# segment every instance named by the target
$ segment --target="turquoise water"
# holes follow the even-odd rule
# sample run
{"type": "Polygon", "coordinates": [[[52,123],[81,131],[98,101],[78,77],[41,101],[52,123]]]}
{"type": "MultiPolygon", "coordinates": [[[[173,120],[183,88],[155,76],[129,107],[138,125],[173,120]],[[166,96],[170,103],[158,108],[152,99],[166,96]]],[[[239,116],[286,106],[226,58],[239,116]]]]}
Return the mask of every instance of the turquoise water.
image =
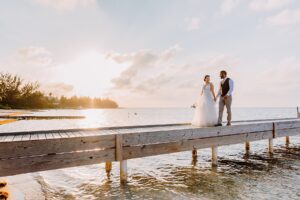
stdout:
{"type": "MultiPolygon", "coordinates": [[[[274,140],[275,155],[271,157],[266,153],[267,141],[262,141],[251,143],[251,154],[248,158],[244,157],[244,144],[219,147],[219,167],[211,170],[210,163],[210,149],[203,149],[198,151],[198,159],[196,165],[192,165],[191,152],[185,152],[128,160],[129,183],[123,186],[119,184],[119,164],[114,162],[111,178],[107,179],[103,164],[80,167],[6,177],[14,199],[128,199],[300,199],[300,137],[291,137],[291,144],[289,148],[285,147],[283,138],[274,140]]],[[[84,115],[87,119],[73,120],[40,120],[20,121],[0,126],[0,132],[8,132],[30,130],[45,130],[55,128],[70,128],[153,124],[190,122],[194,110],[186,108],[153,108],[149,109],[83,110],[56,110],[30,111],[25,115],[84,115]]],[[[296,108],[235,108],[233,112],[233,120],[281,118],[296,117],[296,108]]],[[[3,113],[8,111],[0,111],[3,113]]]]}

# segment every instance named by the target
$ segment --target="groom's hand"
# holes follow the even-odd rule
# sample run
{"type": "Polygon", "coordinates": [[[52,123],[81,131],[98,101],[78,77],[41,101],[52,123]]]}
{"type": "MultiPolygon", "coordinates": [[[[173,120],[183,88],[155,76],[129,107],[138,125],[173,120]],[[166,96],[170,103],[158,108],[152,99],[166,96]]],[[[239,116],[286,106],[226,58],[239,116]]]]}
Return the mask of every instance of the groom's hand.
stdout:
{"type": "Polygon", "coordinates": [[[224,96],[223,99],[226,100],[227,100],[227,96],[224,96]]]}

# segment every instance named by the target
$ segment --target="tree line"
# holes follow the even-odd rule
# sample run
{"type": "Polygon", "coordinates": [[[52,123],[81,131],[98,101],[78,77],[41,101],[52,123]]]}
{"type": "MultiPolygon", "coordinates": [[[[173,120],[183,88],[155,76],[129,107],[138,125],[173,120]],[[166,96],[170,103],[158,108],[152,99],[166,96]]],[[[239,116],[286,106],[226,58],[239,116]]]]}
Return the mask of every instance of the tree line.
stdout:
{"type": "Polygon", "coordinates": [[[76,97],[78,96],[68,97],[63,96],[59,97],[55,97],[50,93],[47,95],[40,91],[40,86],[38,82],[24,82],[19,76],[6,73],[0,73],[0,108],[9,109],[35,109],[58,108],[117,108],[118,104],[114,101],[110,99],[106,98],[76,97]]]}

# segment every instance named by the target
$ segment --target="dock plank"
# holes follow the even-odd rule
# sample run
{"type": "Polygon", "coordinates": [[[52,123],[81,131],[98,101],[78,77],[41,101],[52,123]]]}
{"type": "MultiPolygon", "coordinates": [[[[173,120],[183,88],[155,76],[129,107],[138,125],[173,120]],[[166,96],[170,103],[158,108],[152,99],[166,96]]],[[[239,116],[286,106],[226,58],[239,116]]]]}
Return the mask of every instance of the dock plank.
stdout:
{"type": "Polygon", "coordinates": [[[124,135],[123,142],[123,146],[130,146],[146,144],[163,143],[173,142],[178,141],[189,139],[194,139],[219,136],[227,135],[231,135],[252,132],[259,132],[273,130],[273,123],[260,123],[253,125],[238,125],[227,127],[220,127],[198,128],[180,129],[168,131],[155,131],[151,132],[131,133],[124,135]]]}
{"type": "Polygon", "coordinates": [[[41,156],[26,158],[9,159],[5,160],[5,159],[0,160],[0,176],[8,176],[15,175],[23,173],[28,173],[41,171],[52,170],[62,168],[81,166],[85,165],[96,164],[107,161],[115,161],[115,149],[108,149],[100,151],[92,151],[76,152],[60,154],[56,154],[41,156]]]}
{"type": "Polygon", "coordinates": [[[0,142],[0,159],[7,158],[19,157],[28,156],[48,154],[68,152],[86,150],[100,149],[115,148],[115,135],[106,135],[102,136],[77,137],[69,138],[60,138],[44,140],[32,140],[9,142],[0,142]]]}
{"type": "Polygon", "coordinates": [[[273,134],[272,131],[263,131],[265,132],[252,133],[248,133],[222,136],[197,139],[189,140],[184,140],[176,142],[151,144],[135,146],[127,146],[123,147],[123,158],[126,159],[138,158],[142,157],[158,155],[162,154],[175,153],[177,152],[193,150],[193,148],[200,149],[204,148],[208,148],[212,146],[220,146],[234,144],[242,143],[246,141],[255,141],[265,139],[273,138],[273,134]]]}
{"type": "Polygon", "coordinates": [[[277,122],[273,123],[275,124],[275,129],[279,130],[282,129],[287,129],[296,128],[300,128],[300,120],[296,120],[292,121],[285,121],[277,122]]]}

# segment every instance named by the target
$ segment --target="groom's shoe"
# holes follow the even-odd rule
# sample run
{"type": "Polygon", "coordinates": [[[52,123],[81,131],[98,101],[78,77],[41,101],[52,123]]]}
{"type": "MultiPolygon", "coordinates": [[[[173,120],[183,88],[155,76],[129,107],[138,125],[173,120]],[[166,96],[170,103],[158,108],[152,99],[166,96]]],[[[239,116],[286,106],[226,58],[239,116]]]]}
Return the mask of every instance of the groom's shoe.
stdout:
{"type": "Polygon", "coordinates": [[[218,124],[216,124],[215,127],[218,127],[223,125],[220,123],[218,124]]]}
{"type": "Polygon", "coordinates": [[[227,123],[227,126],[231,126],[231,123],[227,123]]]}

